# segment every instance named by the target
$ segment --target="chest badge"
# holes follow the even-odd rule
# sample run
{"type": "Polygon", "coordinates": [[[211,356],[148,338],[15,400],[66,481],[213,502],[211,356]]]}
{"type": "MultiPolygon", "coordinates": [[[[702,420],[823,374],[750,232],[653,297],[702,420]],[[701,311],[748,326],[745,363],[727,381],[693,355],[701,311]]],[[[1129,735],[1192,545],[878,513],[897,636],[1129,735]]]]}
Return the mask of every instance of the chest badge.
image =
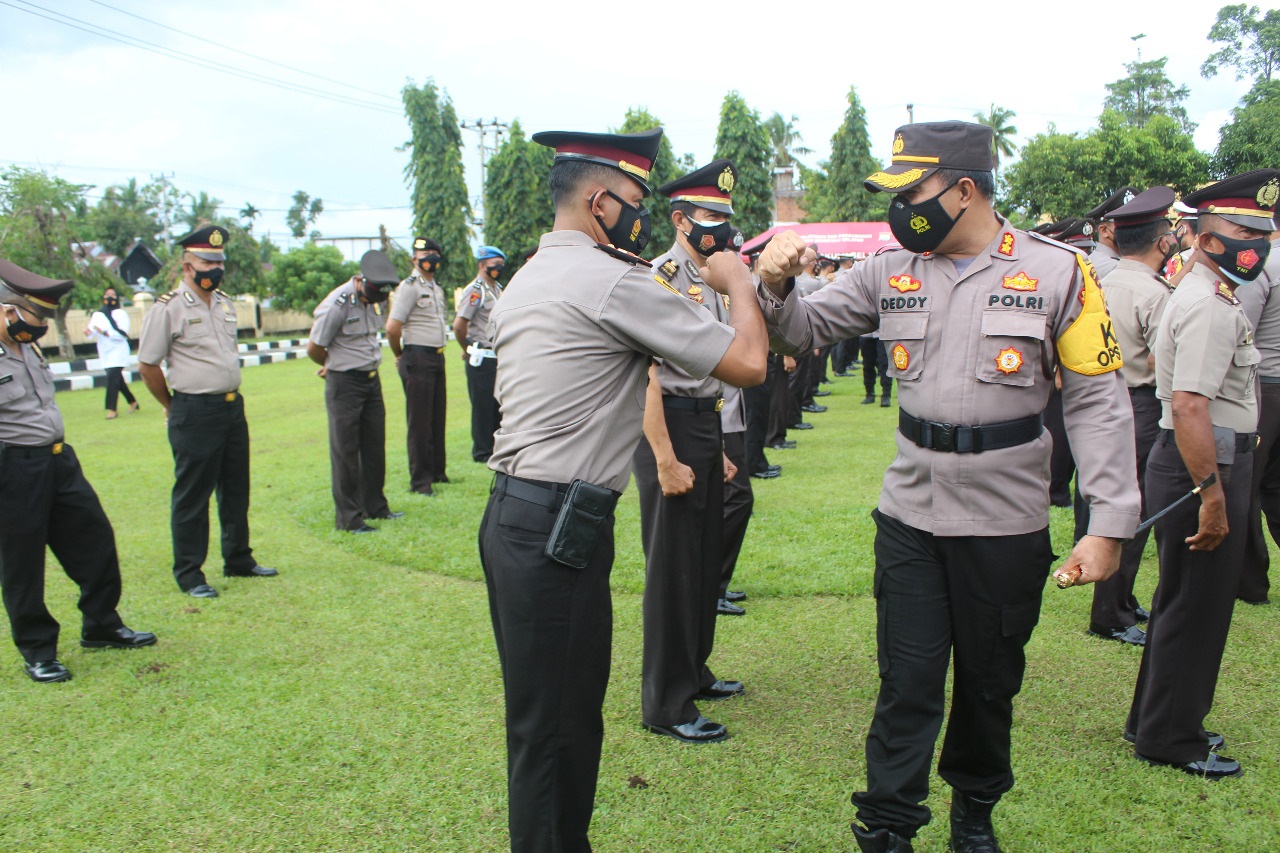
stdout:
{"type": "Polygon", "coordinates": [[[481,301],[482,295],[477,291],[473,291],[469,298],[469,304],[474,305],[481,301]]]}
{"type": "Polygon", "coordinates": [[[1038,287],[1038,279],[1029,277],[1025,272],[1020,271],[1016,276],[1004,276],[1002,286],[1007,289],[1024,292],[1036,291],[1038,287]]]}
{"type": "Polygon", "coordinates": [[[906,370],[910,363],[910,356],[909,352],[903,344],[899,343],[892,348],[891,355],[895,368],[900,371],[906,370]]]}
{"type": "Polygon", "coordinates": [[[995,359],[997,368],[1003,374],[1008,375],[1019,372],[1024,362],[1022,353],[1013,347],[1010,347],[1000,351],[998,355],[995,359]]]}
{"type": "Polygon", "coordinates": [[[1015,241],[1014,233],[1009,232],[1005,232],[1002,237],[1001,242],[997,250],[998,254],[1007,257],[1011,257],[1014,251],[1015,241]]]}
{"type": "Polygon", "coordinates": [[[919,290],[922,285],[921,281],[910,276],[910,275],[903,274],[890,277],[887,284],[892,288],[902,293],[919,290]]]}

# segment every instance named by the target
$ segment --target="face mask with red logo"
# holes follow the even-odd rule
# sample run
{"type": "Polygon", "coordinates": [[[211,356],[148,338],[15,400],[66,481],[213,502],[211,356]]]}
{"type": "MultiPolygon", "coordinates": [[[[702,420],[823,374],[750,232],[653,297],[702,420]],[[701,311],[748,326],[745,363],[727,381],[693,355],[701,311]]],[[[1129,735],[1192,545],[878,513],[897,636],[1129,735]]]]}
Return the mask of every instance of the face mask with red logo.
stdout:
{"type": "Polygon", "coordinates": [[[1261,274],[1271,248],[1270,240],[1265,237],[1248,240],[1233,239],[1214,232],[1205,232],[1221,242],[1225,250],[1220,253],[1212,253],[1201,249],[1219,268],[1222,273],[1237,284],[1243,284],[1254,280],[1261,274]]]}

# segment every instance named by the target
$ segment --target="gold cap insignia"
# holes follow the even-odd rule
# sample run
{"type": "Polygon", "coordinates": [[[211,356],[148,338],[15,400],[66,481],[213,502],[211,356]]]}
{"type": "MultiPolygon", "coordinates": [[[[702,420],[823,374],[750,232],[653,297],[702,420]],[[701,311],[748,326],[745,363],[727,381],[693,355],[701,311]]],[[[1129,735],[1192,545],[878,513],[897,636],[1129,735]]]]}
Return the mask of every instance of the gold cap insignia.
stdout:
{"type": "Polygon", "coordinates": [[[1086,221],[1082,227],[1081,232],[1083,236],[1087,237],[1091,236],[1094,230],[1092,225],[1086,221]]]}
{"type": "Polygon", "coordinates": [[[722,192],[731,193],[735,185],[735,177],[733,171],[730,167],[725,167],[718,177],[717,182],[717,186],[722,192]]]}
{"type": "Polygon", "coordinates": [[[223,244],[223,239],[220,231],[214,230],[210,236],[209,241],[210,246],[217,248],[223,244]]]}
{"type": "Polygon", "coordinates": [[[902,153],[905,147],[905,142],[901,133],[898,133],[895,139],[892,148],[892,153],[896,155],[902,153]]]}
{"type": "Polygon", "coordinates": [[[424,250],[426,247],[426,239],[420,238],[415,240],[413,246],[414,250],[424,250]]]}
{"type": "Polygon", "coordinates": [[[1261,188],[1258,193],[1256,199],[1259,205],[1266,208],[1273,208],[1280,199],[1280,180],[1273,178],[1261,188]]]}

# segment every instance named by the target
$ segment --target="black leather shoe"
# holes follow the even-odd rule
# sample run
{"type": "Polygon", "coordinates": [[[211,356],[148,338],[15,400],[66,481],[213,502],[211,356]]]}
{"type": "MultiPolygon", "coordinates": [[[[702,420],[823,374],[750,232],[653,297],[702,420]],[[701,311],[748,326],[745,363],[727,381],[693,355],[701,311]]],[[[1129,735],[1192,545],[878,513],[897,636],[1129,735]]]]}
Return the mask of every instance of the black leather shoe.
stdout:
{"type": "Polygon", "coordinates": [[[805,422],[801,422],[790,426],[789,425],[788,429],[800,430],[806,430],[813,429],[813,425],[809,423],[805,422]]]}
{"type": "Polygon", "coordinates": [[[780,476],[781,472],[777,470],[765,469],[764,471],[750,472],[750,477],[758,479],[773,479],[780,476]]]}
{"type": "Polygon", "coordinates": [[[745,694],[745,688],[742,682],[734,681],[716,680],[712,685],[695,695],[695,699],[699,700],[714,701],[722,700],[745,694]]]}
{"type": "Polygon", "coordinates": [[[669,726],[663,726],[643,724],[643,728],[650,732],[666,736],[687,743],[709,743],[721,741],[729,737],[729,733],[723,725],[709,720],[700,715],[691,722],[669,726]]]}
{"type": "Polygon", "coordinates": [[[259,565],[255,565],[250,570],[232,572],[224,570],[224,576],[229,577],[273,577],[280,573],[275,569],[259,565]]]}
{"type": "MultiPolygon", "coordinates": [[[[1216,752],[1225,747],[1225,737],[1219,733],[1206,731],[1208,745],[1211,752],[1216,752]]],[[[1123,733],[1123,739],[1131,744],[1136,744],[1136,736],[1131,732],[1127,731],[1123,733]]]]}
{"type": "Polygon", "coordinates": [[[820,404],[812,403],[801,407],[802,411],[810,413],[822,413],[828,410],[826,406],[820,404]]]}
{"type": "Polygon", "coordinates": [[[1118,627],[1114,628],[1099,625],[1091,622],[1087,633],[1092,636],[1137,646],[1145,646],[1146,634],[1142,629],[1136,626],[1118,627]]]}
{"type": "Polygon", "coordinates": [[[722,616],[739,616],[744,615],[746,611],[743,607],[737,605],[729,602],[722,598],[717,601],[717,615],[722,616]]]}
{"type": "Polygon", "coordinates": [[[1240,601],[1251,606],[1259,606],[1270,605],[1271,601],[1268,597],[1260,600],[1253,600],[1240,598],[1240,601]]]}
{"type": "Polygon", "coordinates": [[[347,531],[353,534],[365,534],[377,532],[378,528],[372,526],[364,523],[363,523],[357,528],[347,531]]]}
{"type": "Polygon", "coordinates": [[[1148,610],[1140,606],[1136,607],[1134,612],[1136,621],[1139,623],[1144,624],[1148,622],[1151,614],[1148,610]]]}
{"type": "Polygon", "coordinates": [[[371,517],[378,520],[395,520],[404,517],[405,513],[403,512],[388,512],[384,514],[376,516],[371,517]]]}
{"type": "Polygon", "coordinates": [[[874,395],[868,395],[862,400],[862,404],[865,405],[873,404],[877,401],[874,395]]]}
{"type": "Polygon", "coordinates": [[[410,491],[416,494],[428,497],[434,497],[434,492],[430,486],[427,486],[421,489],[413,490],[410,491]]]}
{"type": "Polygon", "coordinates": [[[847,372],[835,372],[834,375],[835,377],[846,378],[854,375],[848,372],[847,372]]]}
{"type": "Polygon", "coordinates": [[[124,626],[112,631],[88,634],[82,634],[81,646],[85,648],[103,648],[107,647],[129,649],[147,646],[155,644],[157,640],[155,633],[143,632],[136,632],[124,626]]]}
{"type": "Polygon", "coordinates": [[[950,849],[956,853],[1000,853],[1000,849],[995,835],[991,820],[991,813],[999,798],[981,798],[954,791],[950,814],[951,832],[950,849]]]}
{"type": "Polygon", "coordinates": [[[747,601],[747,593],[740,591],[734,591],[730,590],[725,593],[724,599],[731,602],[747,601]]]}
{"type": "Polygon", "coordinates": [[[72,677],[68,669],[59,661],[55,659],[53,660],[36,662],[23,665],[25,670],[32,680],[38,683],[52,683],[69,681],[72,677]]]}
{"type": "Polygon", "coordinates": [[[1182,763],[1164,761],[1143,756],[1135,752],[1135,757],[1142,762],[1154,766],[1166,766],[1173,767],[1187,774],[1212,780],[1238,776],[1242,773],[1242,768],[1239,762],[1221,756],[1211,751],[1206,759],[1182,763]]]}
{"type": "Polygon", "coordinates": [[[814,398],[829,396],[833,392],[826,390],[818,390],[813,393],[814,398]]]}
{"type": "Polygon", "coordinates": [[[449,478],[445,475],[441,475],[433,479],[433,483],[440,484],[449,484],[450,482],[449,478]]]}
{"type": "Polygon", "coordinates": [[[186,594],[198,598],[214,598],[219,597],[218,590],[207,584],[201,584],[186,590],[186,594]]]}
{"type": "Polygon", "coordinates": [[[779,450],[788,449],[794,449],[798,446],[795,440],[787,440],[785,441],[767,446],[771,449],[779,450]]]}
{"type": "Polygon", "coordinates": [[[914,848],[908,840],[884,828],[872,831],[855,824],[851,825],[860,852],[865,853],[914,853],[914,848]]]}
{"type": "Polygon", "coordinates": [[[891,407],[891,400],[890,396],[886,395],[881,398],[880,403],[880,407],[891,407]]]}
{"type": "Polygon", "coordinates": [[[778,464],[771,464],[767,466],[766,470],[770,470],[779,473],[782,471],[782,466],[778,464]]]}

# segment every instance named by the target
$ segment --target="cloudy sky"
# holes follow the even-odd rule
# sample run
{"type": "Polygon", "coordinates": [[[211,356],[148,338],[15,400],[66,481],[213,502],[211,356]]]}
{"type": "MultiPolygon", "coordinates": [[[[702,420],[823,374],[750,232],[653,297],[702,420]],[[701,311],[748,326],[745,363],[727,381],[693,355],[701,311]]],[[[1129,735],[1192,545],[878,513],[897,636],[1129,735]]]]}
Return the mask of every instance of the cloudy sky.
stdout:
{"type": "MultiPolygon", "coordinates": [[[[1015,111],[1019,143],[1054,123],[1060,131],[1088,130],[1101,110],[1106,84],[1121,78],[1128,60],[1169,56],[1169,76],[1192,90],[1188,105],[1199,147],[1212,152],[1221,126],[1248,86],[1228,73],[1205,81],[1198,68],[1213,48],[1206,40],[1218,3],[1075,4],[957,2],[769,4],[788,13],[767,17],[756,4],[713,3],[577,4],[399,2],[120,0],[0,0],[0,166],[43,167],[69,180],[103,187],[165,173],[186,192],[209,191],[232,214],[249,202],[266,211],[256,228],[288,246],[284,212],[298,188],[323,199],[327,208],[316,225],[326,236],[373,235],[382,222],[394,237],[408,237],[411,222],[400,147],[410,135],[398,99],[402,85],[432,78],[449,93],[462,119],[519,120],[527,130],[616,128],[629,106],[644,106],[664,122],[676,152],[711,159],[721,99],[735,88],[762,114],[794,115],[814,163],[827,155],[850,85],[856,85],[880,156],[887,158],[894,128],[907,120],[906,103],[914,103],[916,120],[966,119],[993,103],[1015,111]]],[[[472,196],[479,194],[477,136],[465,133],[472,196]]]]}

